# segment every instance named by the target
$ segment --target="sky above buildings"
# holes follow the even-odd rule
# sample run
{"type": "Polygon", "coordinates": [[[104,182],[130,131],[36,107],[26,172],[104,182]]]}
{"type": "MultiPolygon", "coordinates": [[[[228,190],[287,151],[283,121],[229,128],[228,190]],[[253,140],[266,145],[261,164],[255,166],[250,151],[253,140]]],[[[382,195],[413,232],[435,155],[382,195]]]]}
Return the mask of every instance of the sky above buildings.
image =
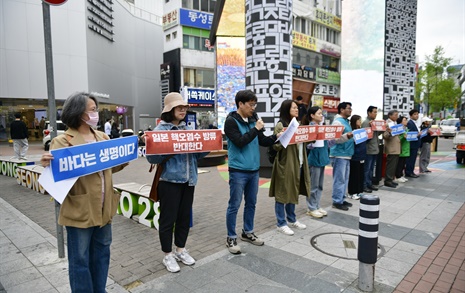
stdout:
{"type": "Polygon", "coordinates": [[[445,57],[452,58],[451,64],[465,64],[465,0],[418,0],[417,5],[417,33],[416,54],[422,64],[425,60],[425,56],[433,53],[435,47],[441,45],[445,50],[445,57]]]}

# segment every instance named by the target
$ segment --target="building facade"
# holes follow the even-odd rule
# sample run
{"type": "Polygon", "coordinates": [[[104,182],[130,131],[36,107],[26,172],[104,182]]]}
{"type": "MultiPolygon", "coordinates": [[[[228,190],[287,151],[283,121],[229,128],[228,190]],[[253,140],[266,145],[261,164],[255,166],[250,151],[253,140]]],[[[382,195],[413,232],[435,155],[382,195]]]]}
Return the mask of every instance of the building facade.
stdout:
{"type": "MultiPolygon", "coordinates": [[[[154,124],[160,113],[160,65],[163,61],[163,32],[161,22],[161,17],[139,8],[123,0],[103,0],[99,1],[67,1],[63,6],[50,6],[51,18],[54,81],[58,120],[64,100],[72,93],[78,91],[94,92],[99,101],[101,125],[111,117],[123,127],[137,130],[154,124]]],[[[2,22],[0,29],[0,124],[5,128],[7,133],[15,112],[20,112],[29,122],[28,128],[34,128],[32,121],[48,116],[47,109],[48,104],[45,59],[42,5],[41,1],[3,0],[0,4],[0,18],[2,22]]]]}

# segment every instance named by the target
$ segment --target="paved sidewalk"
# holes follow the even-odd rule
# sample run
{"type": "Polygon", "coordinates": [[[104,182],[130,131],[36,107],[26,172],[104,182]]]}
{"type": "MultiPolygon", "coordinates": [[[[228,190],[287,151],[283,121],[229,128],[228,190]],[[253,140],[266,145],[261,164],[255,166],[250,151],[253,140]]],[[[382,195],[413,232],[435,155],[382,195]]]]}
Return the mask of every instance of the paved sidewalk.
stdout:
{"type": "MultiPolygon", "coordinates": [[[[114,217],[112,256],[107,292],[238,292],[357,292],[358,276],[357,245],[359,202],[353,200],[354,207],[347,212],[330,209],[331,176],[326,176],[323,203],[330,215],[320,220],[305,216],[305,205],[303,197],[296,210],[299,220],[307,225],[307,230],[296,230],[295,236],[286,236],[275,231],[274,200],[269,198],[267,188],[260,188],[255,228],[259,236],[265,240],[265,246],[258,247],[239,241],[243,254],[236,256],[229,254],[224,245],[225,236],[224,217],[227,200],[227,184],[218,168],[203,168],[208,173],[200,174],[194,207],[194,224],[187,244],[191,254],[199,261],[192,267],[181,265],[181,273],[168,274],[161,263],[162,256],[156,231],[122,216],[114,217]]],[[[424,287],[422,281],[428,281],[437,292],[446,292],[442,277],[450,281],[453,270],[459,268],[450,284],[451,292],[463,292],[464,252],[464,233],[465,169],[457,169],[454,161],[446,157],[435,160],[432,173],[399,185],[396,189],[381,188],[376,194],[380,197],[379,259],[376,265],[375,280],[376,292],[409,292],[407,286],[413,284],[418,293],[424,287]],[[449,250],[454,243],[456,247],[455,253],[449,250]],[[432,282],[434,275],[438,275],[437,281],[432,282]],[[444,263],[442,271],[436,271],[444,263]],[[425,269],[419,276],[419,269],[425,269]]],[[[0,176],[0,293],[3,285],[7,292],[69,292],[66,259],[58,259],[56,247],[54,209],[49,197],[17,185],[15,178],[0,176]]],[[[136,182],[142,184],[151,179],[143,158],[132,163],[128,169],[115,175],[115,183],[136,182]]],[[[242,226],[240,213],[238,220],[238,229],[242,226]]],[[[35,153],[27,156],[34,159],[35,153]]]]}

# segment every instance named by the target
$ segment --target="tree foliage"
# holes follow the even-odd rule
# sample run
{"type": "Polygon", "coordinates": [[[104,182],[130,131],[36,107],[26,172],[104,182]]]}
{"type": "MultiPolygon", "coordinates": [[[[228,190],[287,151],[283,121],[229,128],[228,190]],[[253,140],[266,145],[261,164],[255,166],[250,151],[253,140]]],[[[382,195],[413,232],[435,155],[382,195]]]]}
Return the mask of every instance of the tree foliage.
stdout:
{"type": "Polygon", "coordinates": [[[422,95],[423,101],[427,106],[427,115],[434,111],[439,111],[448,108],[455,107],[460,99],[461,90],[455,83],[453,79],[447,77],[447,67],[450,65],[452,58],[448,58],[444,56],[444,50],[441,46],[437,46],[432,55],[426,56],[425,66],[419,70],[418,79],[416,86],[416,99],[419,100],[422,95]]]}

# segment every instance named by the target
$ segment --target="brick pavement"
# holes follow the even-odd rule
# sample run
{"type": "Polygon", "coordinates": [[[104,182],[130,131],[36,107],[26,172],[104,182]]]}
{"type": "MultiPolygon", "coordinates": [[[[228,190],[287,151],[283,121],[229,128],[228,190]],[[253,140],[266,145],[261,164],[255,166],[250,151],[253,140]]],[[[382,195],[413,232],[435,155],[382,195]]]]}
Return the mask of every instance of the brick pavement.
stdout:
{"type": "Polygon", "coordinates": [[[465,292],[465,204],[460,209],[437,238],[396,288],[395,292],[416,292],[420,293],[437,292],[465,292]]]}

